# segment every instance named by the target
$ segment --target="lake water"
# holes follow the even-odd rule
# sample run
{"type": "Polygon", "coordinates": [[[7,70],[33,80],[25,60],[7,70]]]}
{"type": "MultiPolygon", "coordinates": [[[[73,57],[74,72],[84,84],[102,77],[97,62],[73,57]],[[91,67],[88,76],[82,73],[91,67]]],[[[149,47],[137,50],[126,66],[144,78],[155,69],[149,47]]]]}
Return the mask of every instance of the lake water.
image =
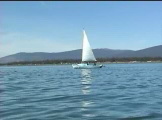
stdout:
{"type": "Polygon", "coordinates": [[[0,119],[3,120],[162,120],[162,63],[145,63],[140,64],[105,64],[106,67],[99,69],[73,69],[71,65],[62,65],[40,66],[16,66],[0,67],[0,119]]]}

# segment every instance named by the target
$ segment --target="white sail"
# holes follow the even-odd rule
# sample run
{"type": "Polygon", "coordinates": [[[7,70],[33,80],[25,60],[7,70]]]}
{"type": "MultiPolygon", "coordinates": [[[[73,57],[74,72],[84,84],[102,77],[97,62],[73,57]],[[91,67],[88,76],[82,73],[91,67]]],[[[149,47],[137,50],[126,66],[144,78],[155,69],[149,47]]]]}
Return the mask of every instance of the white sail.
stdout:
{"type": "Polygon", "coordinates": [[[89,43],[88,40],[87,36],[84,30],[83,31],[83,45],[82,56],[82,60],[83,62],[86,61],[84,62],[89,61],[97,61],[94,55],[89,43]]]}

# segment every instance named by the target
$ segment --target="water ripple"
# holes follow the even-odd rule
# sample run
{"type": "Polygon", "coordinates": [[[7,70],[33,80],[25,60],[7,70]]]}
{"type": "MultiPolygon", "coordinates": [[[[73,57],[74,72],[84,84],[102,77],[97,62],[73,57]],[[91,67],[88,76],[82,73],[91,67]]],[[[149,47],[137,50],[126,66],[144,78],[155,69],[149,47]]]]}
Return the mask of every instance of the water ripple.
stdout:
{"type": "Polygon", "coordinates": [[[71,65],[39,66],[30,66],[0,67],[0,118],[3,120],[16,120],[20,119],[27,120],[72,120],[72,119],[79,120],[130,120],[162,120],[162,75],[162,64],[149,64],[105,64],[106,67],[99,69],[89,69],[79,70],[73,69],[71,65]]]}

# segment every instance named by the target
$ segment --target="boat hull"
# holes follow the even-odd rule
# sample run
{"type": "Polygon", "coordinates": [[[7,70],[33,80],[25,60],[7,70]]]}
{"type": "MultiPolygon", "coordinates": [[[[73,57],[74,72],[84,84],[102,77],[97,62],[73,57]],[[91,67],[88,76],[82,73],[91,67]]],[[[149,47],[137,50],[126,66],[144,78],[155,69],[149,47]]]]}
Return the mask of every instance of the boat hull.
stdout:
{"type": "Polygon", "coordinates": [[[104,66],[102,65],[94,65],[88,64],[90,65],[84,64],[72,64],[72,67],[75,69],[89,69],[102,68],[104,66]]]}

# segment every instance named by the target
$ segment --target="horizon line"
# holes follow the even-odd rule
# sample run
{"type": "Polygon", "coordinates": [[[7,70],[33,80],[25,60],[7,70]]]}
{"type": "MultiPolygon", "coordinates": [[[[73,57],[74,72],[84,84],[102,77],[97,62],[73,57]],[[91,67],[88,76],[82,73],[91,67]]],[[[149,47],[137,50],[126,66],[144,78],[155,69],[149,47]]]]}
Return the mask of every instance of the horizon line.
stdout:
{"type": "MultiPolygon", "coordinates": [[[[1,58],[5,57],[16,54],[23,53],[59,53],[72,51],[79,50],[83,50],[81,49],[71,49],[73,50],[68,50],[57,52],[19,52],[8,55],[7,55],[0,57],[1,58]]],[[[162,46],[162,45],[157,45],[155,46],[149,47],[136,50],[126,49],[117,49],[103,48],[95,48],[93,49],[92,47],[92,50],[99,49],[103,49],[116,50],[124,50],[137,51],[146,49],[159,46],[162,46]]]]}

